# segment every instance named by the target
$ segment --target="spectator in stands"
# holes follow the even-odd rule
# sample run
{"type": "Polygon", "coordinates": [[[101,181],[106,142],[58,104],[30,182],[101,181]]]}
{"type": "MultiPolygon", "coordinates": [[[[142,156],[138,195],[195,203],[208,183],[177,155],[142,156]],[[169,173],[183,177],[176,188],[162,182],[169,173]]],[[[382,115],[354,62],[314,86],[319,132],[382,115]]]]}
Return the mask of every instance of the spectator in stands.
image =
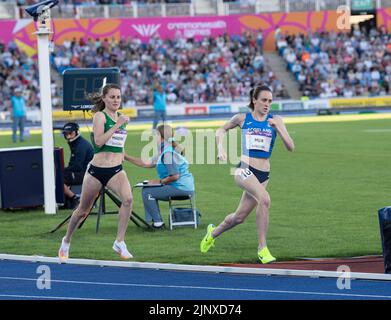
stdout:
{"type": "Polygon", "coordinates": [[[391,67],[391,53],[386,46],[391,39],[390,34],[384,34],[384,28],[372,28],[368,30],[356,26],[351,33],[337,33],[332,32],[310,33],[306,36],[302,35],[284,35],[280,34],[276,42],[279,52],[287,62],[287,67],[293,74],[300,85],[300,89],[304,95],[314,98],[319,97],[326,98],[340,96],[346,97],[367,95],[372,96],[389,94],[389,83],[391,67]]]}
{"type": "MultiPolygon", "coordinates": [[[[139,105],[152,104],[150,92],[152,88],[151,78],[155,77],[163,85],[167,94],[167,101],[173,101],[177,103],[196,103],[215,102],[220,93],[219,99],[227,101],[243,101],[247,99],[247,92],[253,83],[264,82],[269,82],[273,88],[276,98],[287,98],[285,90],[275,90],[277,84],[256,43],[256,36],[248,32],[231,37],[225,34],[217,38],[207,37],[200,41],[196,41],[177,35],[178,39],[174,41],[170,39],[161,39],[157,34],[147,43],[142,43],[140,38],[121,39],[117,44],[109,41],[105,46],[102,41],[95,42],[89,41],[85,45],[75,40],[69,49],[63,46],[57,47],[54,53],[55,61],[61,61],[62,65],[57,65],[59,72],[70,66],[77,67],[104,67],[113,63],[111,57],[115,56],[116,65],[121,69],[122,83],[124,94],[130,101],[129,105],[139,105]],[[246,79],[244,88],[239,88],[244,78],[246,79]]],[[[127,100],[123,104],[128,105],[127,100]]]]}
{"type": "Polygon", "coordinates": [[[22,94],[22,89],[18,88],[14,88],[14,93],[11,98],[11,106],[10,115],[13,123],[12,126],[12,140],[15,144],[17,141],[17,131],[19,127],[19,141],[24,143],[24,131],[26,116],[26,108],[25,99],[22,94]]]}
{"type": "Polygon", "coordinates": [[[12,41],[6,46],[0,43],[0,87],[2,87],[2,93],[4,101],[10,101],[13,94],[12,88],[17,88],[21,90],[27,106],[34,107],[39,105],[38,73],[37,64],[34,60],[27,56],[24,52],[19,50],[14,41],[12,41]]]}
{"type": "Polygon", "coordinates": [[[264,52],[263,51],[263,34],[262,29],[260,29],[257,34],[256,39],[257,46],[260,53],[264,52]]]}
{"type": "MultiPolygon", "coordinates": [[[[164,86],[167,96],[167,101],[178,103],[197,103],[214,102],[218,100],[232,102],[246,100],[246,92],[254,83],[265,82],[270,83],[275,98],[288,98],[287,92],[275,77],[259,49],[257,36],[260,32],[253,34],[247,32],[234,36],[223,35],[217,38],[207,37],[198,42],[185,37],[178,31],[175,40],[161,39],[157,34],[147,43],[142,43],[141,38],[123,39],[116,43],[108,39],[76,39],[64,42],[64,46],[56,46],[53,55],[54,63],[60,73],[68,67],[97,67],[118,66],[121,71],[123,94],[129,101],[124,101],[124,105],[152,105],[152,87],[151,78],[156,76],[157,80],[164,86]]],[[[311,98],[322,96],[343,96],[345,87],[351,89],[355,95],[381,95],[390,93],[391,57],[390,36],[383,27],[370,29],[368,34],[365,29],[355,28],[352,33],[315,32],[304,35],[283,34],[278,28],[275,33],[277,50],[286,61],[288,69],[294,72],[303,94],[307,94],[302,90],[311,91],[311,98]]],[[[39,106],[38,74],[36,64],[29,58],[19,51],[15,44],[0,48],[0,84],[3,88],[10,87],[22,87],[26,97],[27,105],[39,106]]],[[[62,89],[57,87],[53,96],[54,107],[61,106],[62,89]]],[[[3,99],[10,99],[11,93],[5,89],[3,93],[3,99]]]]}
{"type": "Polygon", "coordinates": [[[79,203],[79,195],[73,192],[70,187],[73,185],[81,185],[88,165],[92,159],[94,154],[93,147],[86,139],[82,137],[77,123],[71,122],[64,125],[62,131],[65,139],[67,140],[71,153],[68,166],[64,168],[64,185],[65,203],[64,208],[71,209],[75,209],[79,203]]]}

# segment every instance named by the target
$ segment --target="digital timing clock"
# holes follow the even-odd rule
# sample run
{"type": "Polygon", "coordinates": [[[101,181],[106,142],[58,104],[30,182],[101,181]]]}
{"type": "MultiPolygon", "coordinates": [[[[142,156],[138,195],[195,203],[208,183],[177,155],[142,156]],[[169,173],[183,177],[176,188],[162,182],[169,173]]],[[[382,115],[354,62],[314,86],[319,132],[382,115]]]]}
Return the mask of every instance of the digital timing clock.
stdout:
{"type": "Polygon", "coordinates": [[[67,111],[82,110],[90,110],[93,106],[91,102],[87,97],[88,94],[95,92],[99,92],[106,83],[114,83],[120,85],[120,72],[118,68],[75,68],[66,70],[63,73],[63,110],[67,111]]]}

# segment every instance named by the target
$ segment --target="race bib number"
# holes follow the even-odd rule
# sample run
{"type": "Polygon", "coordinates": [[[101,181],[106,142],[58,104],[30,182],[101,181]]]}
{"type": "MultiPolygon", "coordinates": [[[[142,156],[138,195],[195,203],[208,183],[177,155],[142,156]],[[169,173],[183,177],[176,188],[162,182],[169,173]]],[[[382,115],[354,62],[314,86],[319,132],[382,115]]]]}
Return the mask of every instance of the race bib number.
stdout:
{"type": "Polygon", "coordinates": [[[118,129],[106,143],[107,146],[123,148],[124,147],[127,136],[127,131],[123,129],[118,129]]]}
{"type": "Polygon", "coordinates": [[[245,180],[250,176],[253,174],[249,168],[244,168],[240,170],[240,174],[242,179],[245,180]]]}
{"type": "Polygon", "coordinates": [[[271,139],[272,141],[271,137],[269,137],[261,135],[248,135],[250,134],[246,135],[246,145],[247,149],[252,150],[258,150],[268,152],[270,151],[271,139]]]}

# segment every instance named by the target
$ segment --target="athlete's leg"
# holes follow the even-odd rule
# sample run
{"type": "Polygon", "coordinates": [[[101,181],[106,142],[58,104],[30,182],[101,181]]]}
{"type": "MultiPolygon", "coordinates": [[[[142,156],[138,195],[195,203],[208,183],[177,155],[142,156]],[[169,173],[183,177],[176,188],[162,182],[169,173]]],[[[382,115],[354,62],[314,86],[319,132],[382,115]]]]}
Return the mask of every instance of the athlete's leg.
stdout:
{"type": "Polygon", "coordinates": [[[261,184],[265,189],[267,195],[265,195],[265,200],[259,204],[258,205],[256,211],[256,224],[258,232],[259,242],[259,248],[262,249],[262,248],[267,246],[266,239],[267,234],[269,225],[269,211],[271,202],[269,193],[266,190],[266,188],[268,181],[265,181],[265,182],[261,184]]]}
{"type": "Polygon", "coordinates": [[[74,211],[70,220],[65,238],[64,237],[65,242],[70,243],[72,235],[79,224],[90,212],[94,203],[94,202],[97,197],[102,185],[96,178],[92,176],[88,173],[86,173],[83,181],[82,188],[81,196],[79,205],[74,211]]]}
{"type": "Polygon", "coordinates": [[[213,238],[216,238],[224,232],[243,222],[246,218],[251,212],[257,204],[257,202],[251,195],[244,191],[240,202],[238,207],[235,212],[228,215],[225,218],[213,231],[212,234],[213,238]]]}
{"type": "Polygon", "coordinates": [[[120,242],[124,241],[125,235],[132,210],[132,206],[133,200],[131,188],[126,174],[123,170],[118,173],[110,179],[108,183],[107,182],[107,187],[120,197],[122,201],[121,206],[119,209],[119,218],[117,236],[117,241],[120,242]]]}
{"type": "Polygon", "coordinates": [[[214,245],[215,238],[222,234],[224,232],[243,222],[257,204],[257,202],[248,192],[244,191],[239,205],[236,211],[226,216],[224,220],[216,228],[212,224],[208,225],[206,234],[202,240],[200,244],[200,252],[204,253],[208,252],[210,248],[214,245]]]}
{"type": "Polygon", "coordinates": [[[267,180],[262,184],[260,183],[253,173],[250,172],[249,169],[242,169],[237,169],[235,177],[235,182],[242,188],[250,195],[251,195],[256,202],[256,223],[258,232],[259,242],[259,248],[262,248],[266,246],[266,239],[269,223],[269,218],[270,198],[269,194],[266,190],[267,180]]]}

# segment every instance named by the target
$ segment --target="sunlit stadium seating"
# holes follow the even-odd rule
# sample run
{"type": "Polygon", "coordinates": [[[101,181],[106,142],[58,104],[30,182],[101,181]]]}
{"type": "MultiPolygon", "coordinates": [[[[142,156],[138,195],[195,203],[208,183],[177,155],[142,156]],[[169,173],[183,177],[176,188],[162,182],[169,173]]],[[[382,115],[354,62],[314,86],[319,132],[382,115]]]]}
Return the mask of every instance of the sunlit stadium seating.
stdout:
{"type": "Polygon", "coordinates": [[[313,98],[349,97],[356,96],[377,96],[390,94],[391,60],[391,47],[390,43],[391,37],[383,27],[366,30],[356,27],[350,33],[340,33],[326,32],[303,35],[289,35],[281,33],[276,42],[279,54],[285,59],[288,69],[293,73],[295,78],[299,83],[303,95],[313,98]]]}

